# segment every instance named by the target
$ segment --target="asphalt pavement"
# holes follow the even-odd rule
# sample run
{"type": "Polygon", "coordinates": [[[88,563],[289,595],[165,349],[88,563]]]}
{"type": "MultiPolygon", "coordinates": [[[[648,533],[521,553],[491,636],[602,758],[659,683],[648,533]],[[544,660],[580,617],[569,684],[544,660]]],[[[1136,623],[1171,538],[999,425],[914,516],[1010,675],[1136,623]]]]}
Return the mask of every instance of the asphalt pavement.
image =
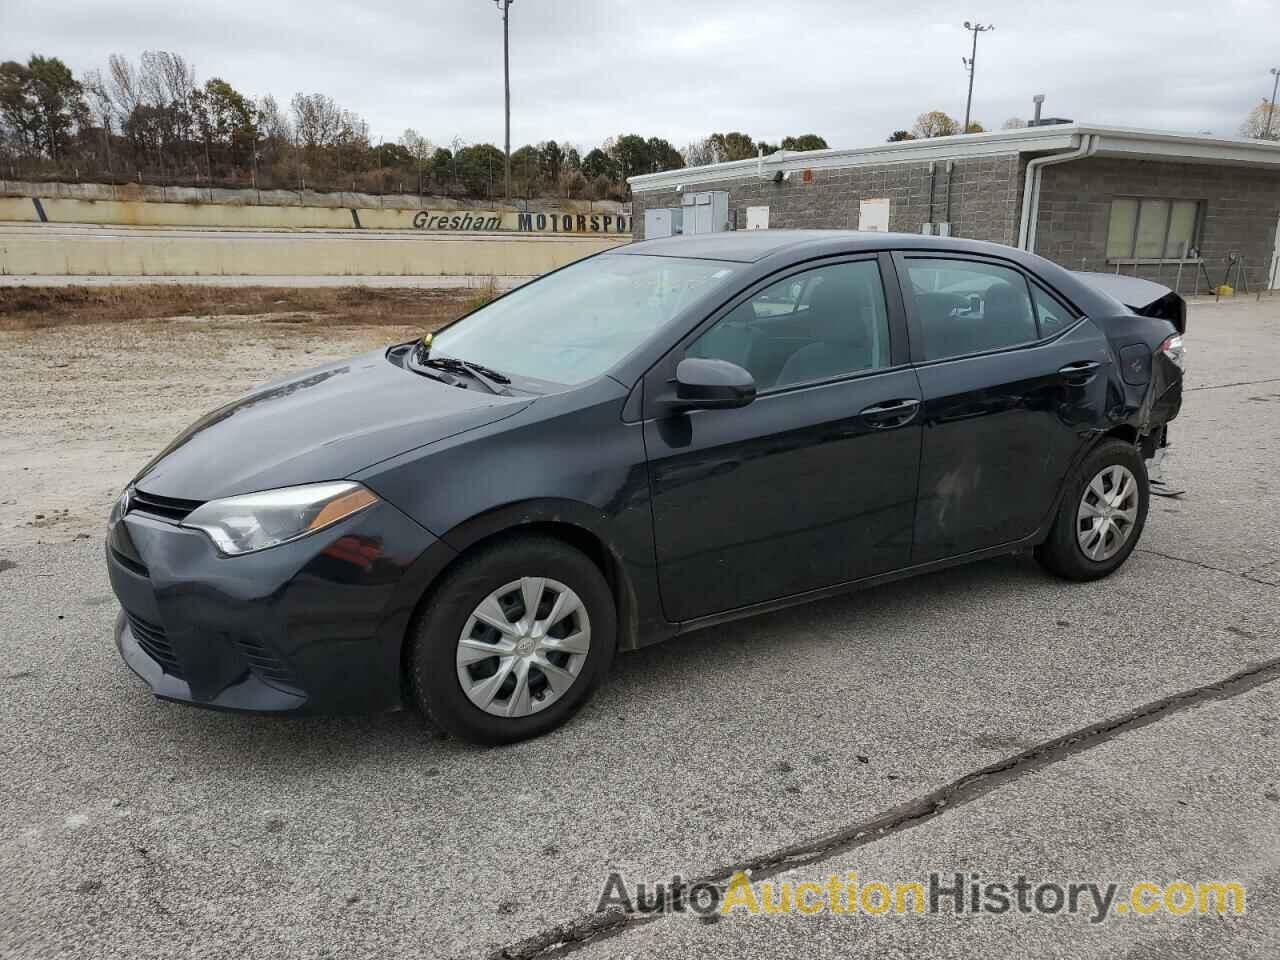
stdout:
{"type": "Polygon", "coordinates": [[[0,554],[0,955],[19,957],[423,957],[922,956],[1275,956],[1280,948],[1276,887],[1280,859],[1280,301],[1196,304],[1188,337],[1189,387],[1168,466],[1184,497],[1154,500],[1144,539],[1126,566],[1107,581],[1079,586],[1048,578],[1029,557],[999,559],[714,629],[619,658],[612,678],[571,726],[531,743],[482,750],[437,738],[413,712],[358,719],[274,719],[209,713],[154,701],[118,659],[109,637],[115,611],[96,538],[0,554]],[[779,882],[848,874],[905,881],[935,872],[1125,883],[1233,879],[1248,887],[1248,912],[1226,917],[1111,917],[1096,925],[1080,915],[726,916],[713,924],[684,915],[618,924],[592,917],[611,870],[632,881],[726,876],[739,866],[779,882]]]}

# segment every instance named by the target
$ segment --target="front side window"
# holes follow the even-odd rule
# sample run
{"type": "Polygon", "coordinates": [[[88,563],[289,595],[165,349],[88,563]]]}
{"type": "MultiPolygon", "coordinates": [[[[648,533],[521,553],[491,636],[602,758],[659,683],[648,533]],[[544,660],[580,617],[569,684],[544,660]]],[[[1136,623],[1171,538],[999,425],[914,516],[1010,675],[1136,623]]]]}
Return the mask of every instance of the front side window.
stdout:
{"type": "Polygon", "coordinates": [[[1106,253],[1107,259],[1184,259],[1198,243],[1197,231],[1200,220],[1200,202],[1192,200],[1177,200],[1158,198],[1116,198],[1111,204],[1106,253]]]}
{"type": "Polygon", "coordinates": [[[908,258],[905,262],[908,284],[923,331],[926,359],[933,360],[982,352],[1028,343],[1038,339],[1037,325],[1026,280],[1016,270],[983,262],[941,259],[908,258]]]}
{"type": "Polygon", "coordinates": [[[480,364],[509,375],[563,385],[581,384],[604,373],[672,320],[678,312],[737,272],[737,265],[720,261],[626,254],[595,256],[531,283],[469,315],[436,335],[431,348],[432,356],[448,356],[480,364]]]}
{"type": "Polygon", "coordinates": [[[873,261],[858,261],[812,269],[775,283],[731,311],[687,348],[686,356],[730,361],[750,371],[760,392],[890,366],[889,333],[886,305],[878,265],[873,261]]]}

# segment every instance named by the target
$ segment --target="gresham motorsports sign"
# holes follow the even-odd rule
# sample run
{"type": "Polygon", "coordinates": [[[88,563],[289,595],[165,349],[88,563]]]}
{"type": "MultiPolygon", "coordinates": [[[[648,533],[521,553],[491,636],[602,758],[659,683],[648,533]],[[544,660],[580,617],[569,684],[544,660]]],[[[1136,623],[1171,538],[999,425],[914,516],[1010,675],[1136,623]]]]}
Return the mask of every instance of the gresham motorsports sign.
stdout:
{"type": "Polygon", "coordinates": [[[412,223],[416,229],[455,232],[512,232],[578,234],[602,233],[607,234],[625,234],[631,231],[631,217],[621,213],[598,213],[460,211],[442,211],[420,210],[413,215],[412,223]]]}

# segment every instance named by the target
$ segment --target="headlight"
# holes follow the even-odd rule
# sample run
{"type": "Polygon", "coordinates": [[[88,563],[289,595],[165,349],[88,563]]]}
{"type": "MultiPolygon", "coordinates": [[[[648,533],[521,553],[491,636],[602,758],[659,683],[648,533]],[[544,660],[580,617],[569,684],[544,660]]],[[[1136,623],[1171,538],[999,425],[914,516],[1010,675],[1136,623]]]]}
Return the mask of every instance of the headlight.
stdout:
{"type": "Polygon", "coordinates": [[[239,555],[279,545],[321,530],[377,502],[378,498],[357,482],[341,481],[290,487],[231,497],[207,502],[193,511],[182,521],[181,526],[201,530],[211,538],[220,552],[226,555],[239,555]]]}
{"type": "Polygon", "coordinates": [[[118,521],[122,519],[129,509],[132,492],[132,486],[127,486],[113,504],[111,510],[108,521],[108,526],[114,526],[118,521]]]}

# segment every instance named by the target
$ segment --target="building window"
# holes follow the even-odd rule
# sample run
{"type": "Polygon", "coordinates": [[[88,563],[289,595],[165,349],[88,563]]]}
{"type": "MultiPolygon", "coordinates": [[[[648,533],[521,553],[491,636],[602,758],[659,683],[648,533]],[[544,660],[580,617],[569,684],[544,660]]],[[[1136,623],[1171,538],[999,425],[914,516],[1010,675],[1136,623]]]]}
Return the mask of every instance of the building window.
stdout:
{"type": "Polygon", "coordinates": [[[1154,198],[1115,198],[1111,204],[1106,253],[1107,259],[1186,259],[1197,245],[1202,203],[1198,201],[1154,198]]]}

